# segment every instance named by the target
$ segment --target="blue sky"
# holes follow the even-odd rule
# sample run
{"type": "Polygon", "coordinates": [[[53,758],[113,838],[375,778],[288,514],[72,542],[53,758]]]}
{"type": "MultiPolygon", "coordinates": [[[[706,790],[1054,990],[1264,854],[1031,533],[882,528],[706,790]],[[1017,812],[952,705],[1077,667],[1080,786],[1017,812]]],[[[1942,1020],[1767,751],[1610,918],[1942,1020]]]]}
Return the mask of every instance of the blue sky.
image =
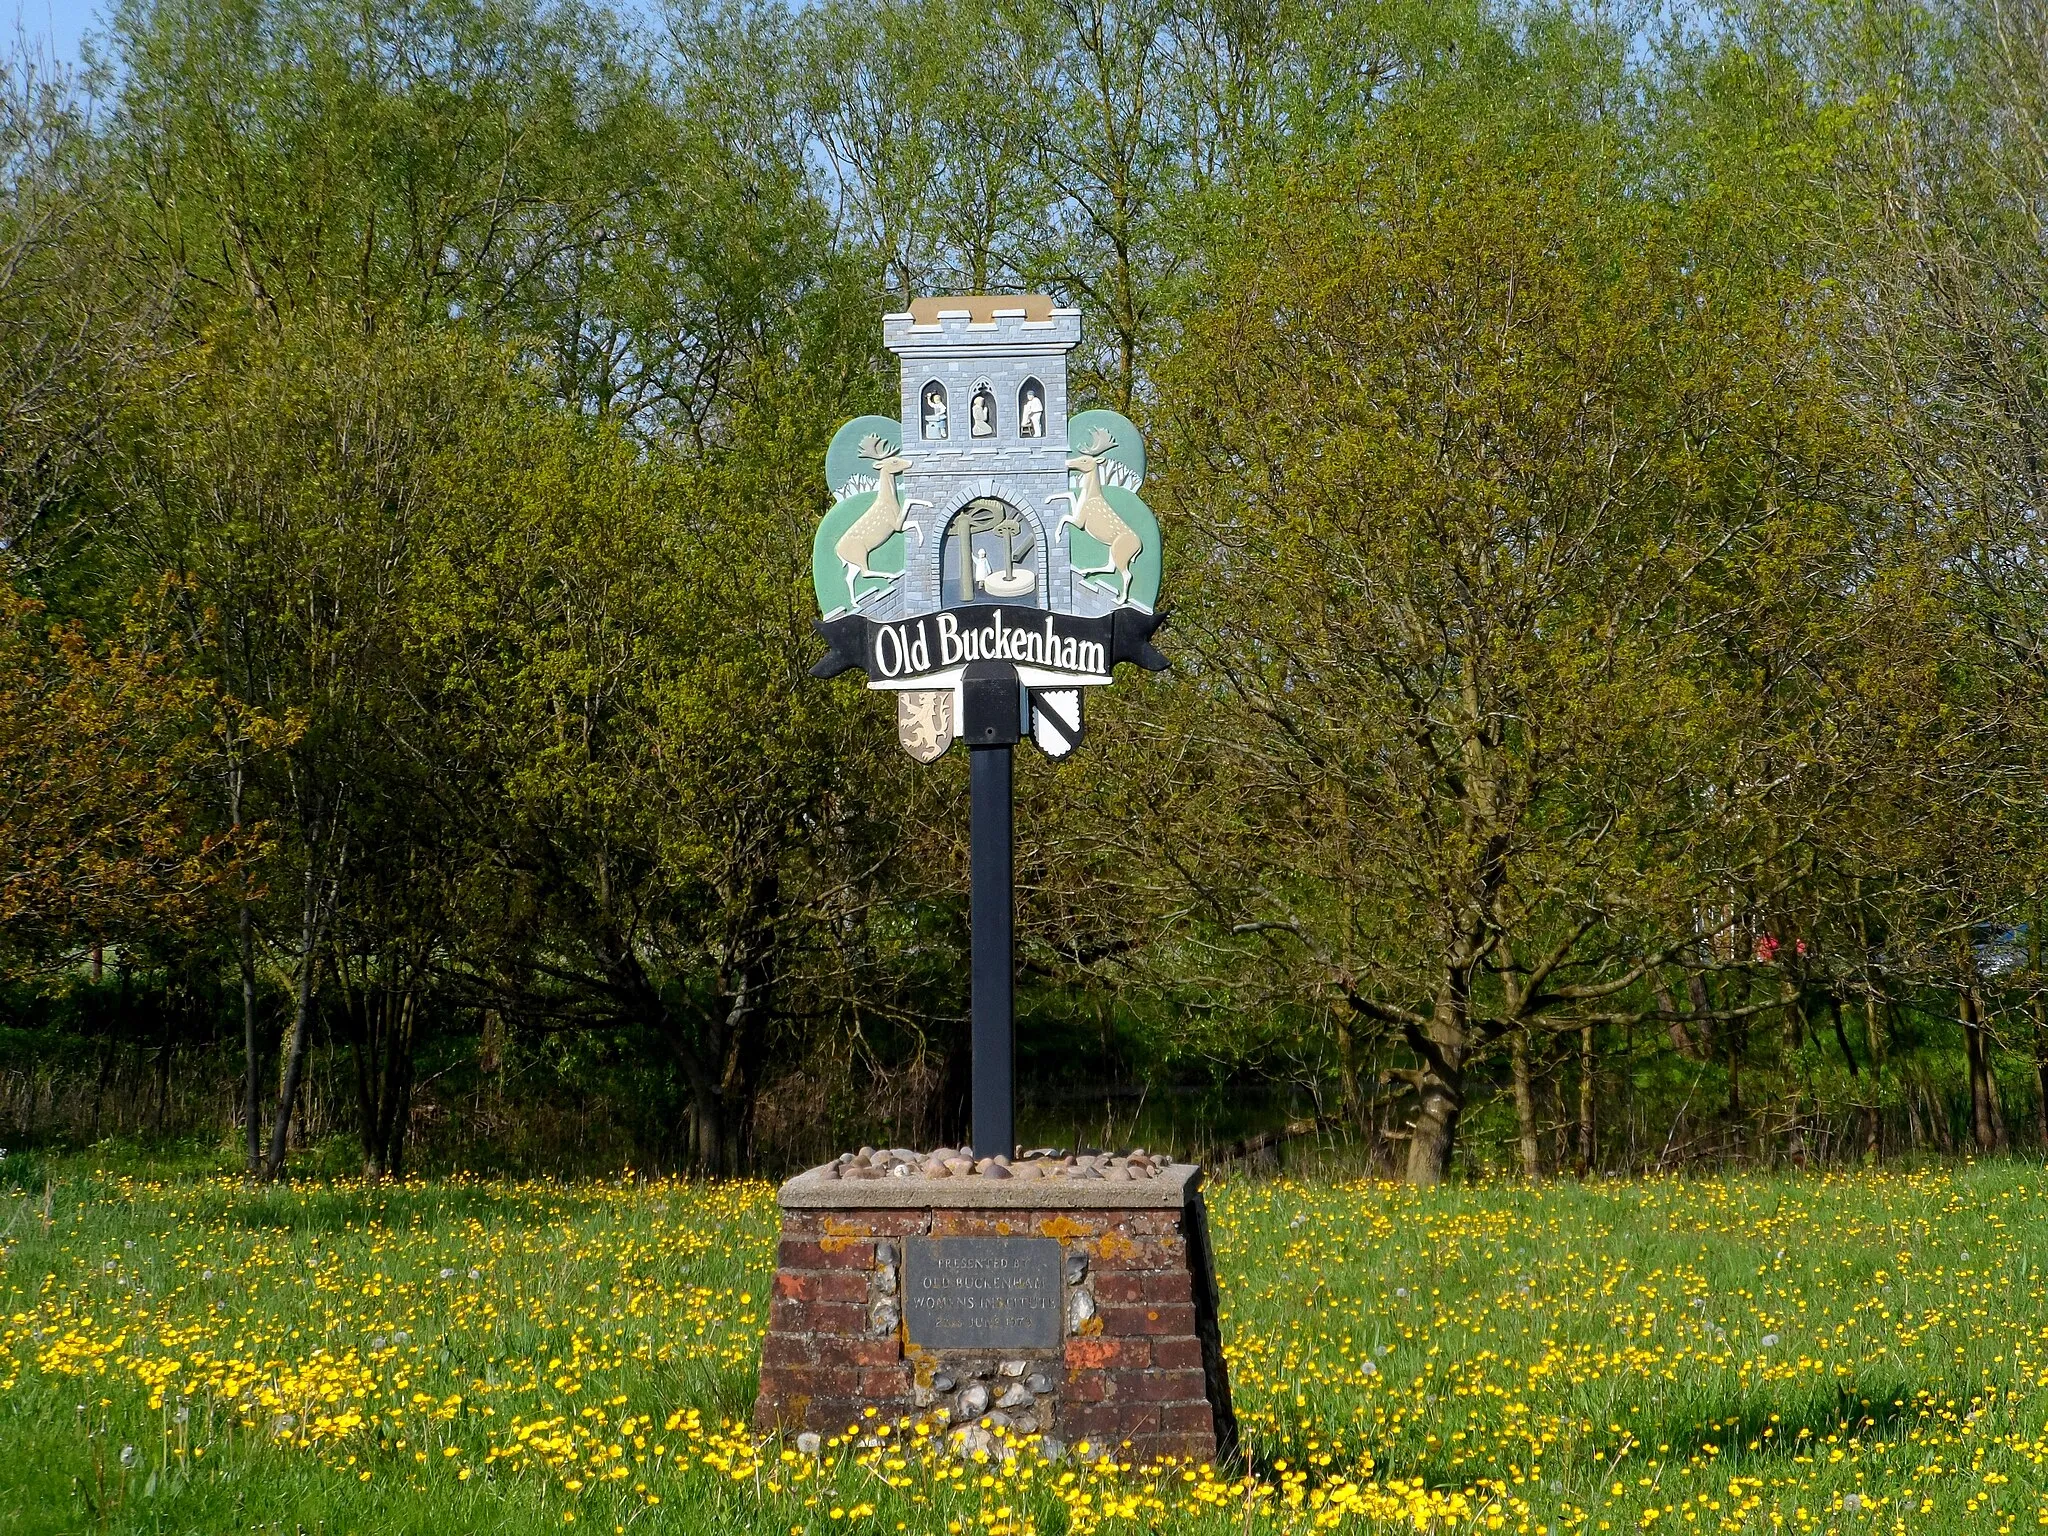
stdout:
{"type": "Polygon", "coordinates": [[[17,27],[29,37],[32,46],[42,44],[61,61],[74,64],[78,61],[81,38],[87,30],[97,28],[100,6],[96,0],[0,0],[0,21],[12,35],[17,27]]]}

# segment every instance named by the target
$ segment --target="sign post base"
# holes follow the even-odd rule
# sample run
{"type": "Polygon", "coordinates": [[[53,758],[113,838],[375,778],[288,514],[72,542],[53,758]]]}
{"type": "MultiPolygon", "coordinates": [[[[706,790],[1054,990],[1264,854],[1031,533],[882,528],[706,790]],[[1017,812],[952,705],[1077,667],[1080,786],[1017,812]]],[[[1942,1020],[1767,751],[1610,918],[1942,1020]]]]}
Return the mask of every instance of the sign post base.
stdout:
{"type": "Polygon", "coordinates": [[[833,1163],[781,1186],[782,1238],[754,1420],[756,1429],[864,1434],[879,1422],[940,1421],[958,1450],[998,1453],[1032,1439],[1045,1455],[1216,1463],[1236,1455],[1237,1431],[1220,1337],[1213,1258],[1198,1166],[1172,1163],[1145,1177],[852,1176],[833,1163]]]}

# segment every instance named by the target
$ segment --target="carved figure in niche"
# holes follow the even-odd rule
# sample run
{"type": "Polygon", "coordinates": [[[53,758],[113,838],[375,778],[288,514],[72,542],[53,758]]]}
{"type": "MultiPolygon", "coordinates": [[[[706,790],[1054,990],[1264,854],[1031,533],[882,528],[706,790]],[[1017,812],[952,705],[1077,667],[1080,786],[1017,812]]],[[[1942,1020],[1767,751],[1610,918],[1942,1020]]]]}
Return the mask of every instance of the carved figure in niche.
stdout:
{"type": "Polygon", "coordinates": [[[922,435],[930,440],[943,440],[948,438],[948,405],[946,392],[942,385],[935,382],[926,385],[922,402],[922,435]]]}
{"type": "Polygon", "coordinates": [[[1021,388],[1019,407],[1020,435],[1026,438],[1037,438],[1044,436],[1044,419],[1045,407],[1042,387],[1036,379],[1028,379],[1021,388]]]}
{"type": "Polygon", "coordinates": [[[953,525],[959,546],[958,569],[959,592],[962,600],[970,600],[977,590],[999,599],[1013,599],[1027,595],[1037,587],[1037,573],[1021,563],[1035,545],[1030,527],[1014,507],[990,497],[970,503],[953,525]]]}
{"type": "Polygon", "coordinates": [[[975,439],[996,436],[995,412],[995,402],[992,390],[985,384],[976,389],[970,400],[971,420],[971,435],[975,439]]]}

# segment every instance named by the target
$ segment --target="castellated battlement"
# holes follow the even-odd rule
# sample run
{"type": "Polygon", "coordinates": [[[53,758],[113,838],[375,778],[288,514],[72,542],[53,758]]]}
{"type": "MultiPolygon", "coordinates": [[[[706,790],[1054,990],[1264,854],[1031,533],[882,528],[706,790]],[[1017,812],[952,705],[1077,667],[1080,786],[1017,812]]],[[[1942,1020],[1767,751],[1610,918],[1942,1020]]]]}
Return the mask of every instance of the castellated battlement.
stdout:
{"type": "Polygon", "coordinates": [[[903,355],[929,347],[949,350],[962,346],[1000,350],[1015,348],[1063,354],[1081,340],[1080,310],[1057,307],[1050,298],[1040,295],[972,295],[914,299],[908,310],[883,317],[885,345],[903,355]]]}
{"type": "Polygon", "coordinates": [[[1043,607],[1057,593],[1064,610],[1087,614],[1109,611],[1114,595],[1073,580],[1066,540],[1051,537],[1052,518],[1070,502],[1067,355],[1081,340],[1081,314],[1044,296],[981,295],[916,298],[906,311],[884,317],[884,342],[901,362],[899,418],[903,426],[902,455],[910,462],[898,481],[902,497],[922,504],[933,534],[908,555],[895,598],[903,613],[923,612],[972,597],[954,533],[969,506],[1002,504],[1018,526],[1004,552],[989,546],[993,565],[1008,582],[1014,565],[1035,575],[1028,590],[1008,600],[1043,607]]]}
{"type": "Polygon", "coordinates": [[[1045,296],[966,296],[916,299],[907,311],[884,317],[884,343],[901,358],[901,399],[906,453],[927,459],[963,456],[1043,452],[1048,462],[1065,457],[1067,404],[1066,355],[1080,340],[1080,311],[1058,308],[1045,296]]]}

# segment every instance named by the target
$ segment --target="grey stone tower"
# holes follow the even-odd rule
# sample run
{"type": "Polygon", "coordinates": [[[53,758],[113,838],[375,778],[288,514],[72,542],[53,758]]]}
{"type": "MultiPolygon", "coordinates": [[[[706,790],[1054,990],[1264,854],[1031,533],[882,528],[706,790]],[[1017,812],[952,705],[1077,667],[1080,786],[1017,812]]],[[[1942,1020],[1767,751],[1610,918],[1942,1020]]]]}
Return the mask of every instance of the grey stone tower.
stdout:
{"type": "Polygon", "coordinates": [[[1106,612],[1111,604],[1097,589],[1073,583],[1066,549],[1047,538],[1049,499],[1069,490],[1066,355],[1080,341],[1080,313],[1040,296],[918,298],[906,312],[884,316],[884,342],[901,360],[902,453],[914,466],[901,476],[902,495],[930,503],[927,539],[908,553],[899,611],[906,615],[932,611],[944,602],[993,601],[1079,613],[1106,612]],[[1036,576],[1030,589],[1005,598],[988,591],[959,590],[959,574],[948,570],[948,551],[959,547],[946,533],[965,509],[1000,503],[1015,511],[1030,530],[1029,548],[1016,567],[1036,576]]]}

